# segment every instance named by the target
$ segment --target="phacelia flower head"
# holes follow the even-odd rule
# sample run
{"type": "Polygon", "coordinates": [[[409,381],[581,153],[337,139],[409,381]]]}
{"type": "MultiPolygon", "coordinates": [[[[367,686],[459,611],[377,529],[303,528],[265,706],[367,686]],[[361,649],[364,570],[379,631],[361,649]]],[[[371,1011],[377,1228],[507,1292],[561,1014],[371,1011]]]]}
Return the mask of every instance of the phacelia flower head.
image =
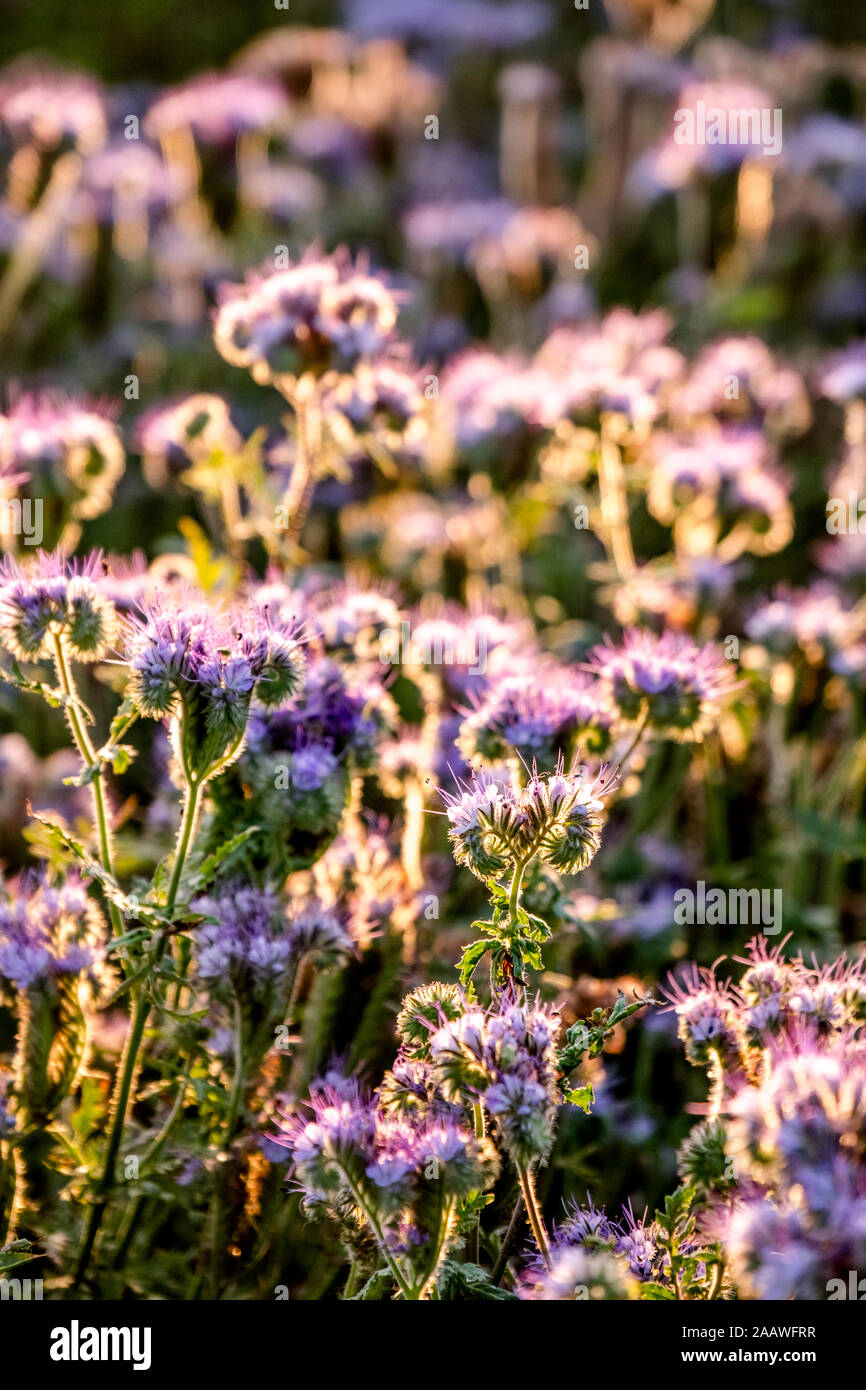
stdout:
{"type": "Polygon", "coordinates": [[[660,637],[648,631],[633,629],[626,633],[618,646],[607,639],[590,653],[590,666],[609,690],[611,698],[623,719],[633,723],[645,716],[648,727],[658,735],[683,741],[699,739],[713,725],[725,700],[736,687],[729,663],[721,650],[711,643],[699,646],[684,634],[669,632],[660,637]]]}
{"type": "Polygon", "coordinates": [[[291,1150],[294,1175],[310,1202],[323,1204],[345,1229],[345,1202],[350,1202],[401,1279],[404,1291],[425,1288],[436,1276],[442,1258],[457,1234],[449,1215],[455,1200],[486,1188],[496,1177],[498,1164],[494,1146],[457,1117],[423,1105],[413,1108],[392,1106],[390,1094],[367,1099],[352,1082],[312,1086],[309,1105],[313,1118],[287,1116],[275,1141],[291,1150]]]}
{"type": "Polygon", "coordinates": [[[818,380],[819,388],[827,398],[841,402],[846,402],[866,395],[866,341],[859,340],[849,343],[842,351],[832,354],[824,364],[818,380]]]}
{"type": "Polygon", "coordinates": [[[54,886],[42,877],[25,877],[9,885],[0,899],[0,980],[17,991],[53,990],[57,981],[64,978],[87,980],[98,989],[107,977],[105,965],[105,924],[96,906],[77,877],[72,874],[62,885],[54,886]]]}
{"type": "Polygon", "coordinates": [[[460,750],[469,761],[498,762],[515,755],[528,762],[535,758],[543,766],[553,767],[560,755],[571,756],[577,740],[593,754],[603,754],[609,745],[614,714],[601,683],[585,673],[571,673],[559,666],[541,667],[515,675],[505,675],[481,695],[476,695],[465,715],[457,742],[460,750]]]}
{"type": "Polygon", "coordinates": [[[556,1041],[559,1031],[559,1018],[542,1004],[520,1003],[508,990],[486,1012],[470,1007],[459,1017],[445,1021],[432,1037],[429,1050],[434,1075],[445,1099],[469,1102],[480,1098],[496,1120],[497,1127],[506,1149],[517,1164],[527,1165],[548,1154],[553,1141],[553,1125],[559,1098],[556,1082],[556,1041]]]}
{"type": "Polygon", "coordinates": [[[449,823],[449,837],[456,860],[484,880],[496,877],[506,869],[511,859],[509,840],[516,830],[514,799],[508,788],[484,771],[473,773],[470,782],[456,794],[441,792],[447,807],[446,813],[449,823]]]}
{"type": "Polygon", "coordinates": [[[331,653],[349,652],[362,657],[373,657],[378,651],[382,629],[399,631],[402,614],[395,596],[388,586],[363,587],[347,582],[326,590],[315,598],[310,619],[311,625],[320,637],[327,651],[331,653]]]}
{"type": "Polygon", "coordinates": [[[253,696],[266,705],[279,703],[300,685],[304,668],[303,652],[296,631],[271,621],[265,611],[254,608],[233,614],[219,614],[196,599],[181,603],[159,593],[144,604],[141,617],[131,623],[127,634],[126,653],[132,675],[130,694],[146,718],[171,717],[176,757],[189,774],[207,779],[239,753],[245,733],[253,696]]]}
{"type": "Polygon", "coordinates": [[[404,998],[396,1025],[396,1032],[401,1041],[404,1054],[413,1059],[429,1059],[431,1038],[446,1021],[454,1021],[464,1013],[465,1003],[457,986],[434,981],[429,984],[418,987],[404,998]]]}
{"type": "Polygon", "coordinates": [[[741,1034],[735,999],[727,983],[718,983],[712,970],[703,970],[694,966],[685,972],[681,980],[672,979],[663,991],[679,1021],[679,1035],[684,1045],[686,1056],[693,1065],[706,1066],[715,1055],[727,1060],[738,1056],[741,1034]]]}
{"type": "Polygon", "coordinates": [[[808,589],[794,590],[783,586],[778,588],[770,599],[758,605],[746,622],[745,631],[751,640],[762,645],[774,655],[789,655],[799,647],[811,665],[816,665],[843,653],[864,634],[864,621],[862,615],[846,601],[833,585],[818,581],[808,589]]]}
{"type": "Polygon", "coordinates": [[[577,764],[567,772],[560,757],[552,773],[540,774],[534,764],[526,787],[518,789],[482,770],[473,771],[471,779],[457,794],[442,792],[450,825],[449,837],[456,860],[487,882],[517,862],[527,863],[537,856],[560,873],[573,874],[586,868],[600,845],[605,796],[615,784],[616,777],[605,769],[591,777],[577,764]]]}
{"type": "Polygon", "coordinates": [[[288,111],[285,95],[280,85],[275,81],[240,73],[205,73],[159,96],[146,115],[143,127],[151,138],[161,139],[177,131],[190,130],[201,143],[218,146],[231,145],[242,132],[279,130],[285,123],[288,111]]]}
{"type": "Polygon", "coordinates": [[[110,506],[116,485],[125,468],[125,452],[121,437],[108,406],[88,400],[71,398],[55,393],[25,393],[15,400],[5,415],[0,415],[0,461],[39,479],[39,484],[51,496],[58,494],[67,501],[73,518],[84,520],[101,515],[110,506]]]}
{"type": "Polygon", "coordinates": [[[112,646],[117,632],[117,620],[114,607],[101,591],[102,557],[97,551],[83,561],[66,559],[59,553],[37,552],[33,558],[20,563],[10,559],[0,565],[0,641],[18,660],[32,662],[55,657],[58,642],[75,661],[87,663],[102,659],[112,646]]]}
{"type": "Polygon", "coordinates": [[[247,367],[259,382],[268,383],[281,378],[292,380],[308,374],[319,379],[328,373],[351,372],[361,360],[377,357],[386,348],[396,326],[397,310],[395,298],[382,281],[341,252],[329,257],[310,255],[293,267],[249,279],[245,285],[227,287],[215,320],[215,340],[218,349],[231,364],[247,367]]]}
{"type": "Polygon", "coordinates": [[[522,1275],[517,1289],[518,1297],[526,1301],[559,1301],[610,1300],[625,1301],[640,1297],[637,1282],[630,1277],[626,1261],[607,1249],[591,1250],[578,1245],[563,1245],[554,1247],[550,1269],[546,1269],[543,1264],[532,1264],[522,1275]]]}
{"type": "Polygon", "coordinates": [[[336,914],[314,901],[299,905],[289,914],[273,890],[253,888],[242,883],[230,883],[216,895],[195,900],[192,908],[206,920],[195,932],[197,974],[213,988],[228,985],[238,990],[283,984],[304,957],[312,955],[325,964],[351,952],[353,943],[336,914]]]}
{"type": "Polygon", "coordinates": [[[12,78],[0,85],[0,123],[8,129],[16,143],[32,143],[43,151],[52,152],[65,145],[87,153],[100,148],[106,137],[107,126],[104,93],[92,78],[78,73],[35,69],[12,78]]]}
{"type": "Polygon", "coordinates": [[[384,360],[369,363],[361,361],[351,376],[341,377],[323,399],[323,408],[338,441],[346,451],[356,450],[365,439],[375,441],[389,453],[415,454],[422,446],[427,430],[421,417],[424,400],[415,374],[406,369],[401,362],[384,360]]]}

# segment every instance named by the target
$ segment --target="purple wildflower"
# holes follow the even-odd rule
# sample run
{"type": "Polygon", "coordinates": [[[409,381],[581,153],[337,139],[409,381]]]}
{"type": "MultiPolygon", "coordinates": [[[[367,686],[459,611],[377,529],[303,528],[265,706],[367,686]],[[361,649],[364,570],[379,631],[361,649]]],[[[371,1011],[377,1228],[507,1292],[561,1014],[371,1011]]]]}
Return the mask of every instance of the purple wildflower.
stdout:
{"type": "Polygon", "coordinates": [[[22,564],[8,558],[0,567],[0,643],[6,646],[17,659],[29,662],[53,657],[56,653],[55,642],[60,641],[74,660],[85,663],[101,660],[110,648],[117,632],[116,614],[112,604],[102,595],[100,584],[103,568],[102,554],[96,551],[84,560],[68,560],[58,552],[49,554],[41,551],[22,564]]]}
{"type": "Polygon", "coordinates": [[[700,646],[683,634],[668,632],[660,637],[646,630],[632,629],[627,631],[619,647],[607,639],[590,653],[590,667],[608,688],[613,701],[624,720],[635,722],[645,715],[650,729],[660,736],[684,740],[699,739],[715,722],[724,701],[736,687],[729,663],[720,649],[711,643],[700,646]]]}
{"type": "Polygon", "coordinates": [[[263,276],[250,278],[245,285],[226,286],[215,322],[215,341],[220,352],[231,364],[247,367],[259,382],[268,383],[281,378],[294,379],[309,373],[316,377],[353,370],[362,359],[376,357],[387,347],[396,323],[397,303],[383,282],[341,252],[331,257],[307,257],[295,266],[263,276]]]}

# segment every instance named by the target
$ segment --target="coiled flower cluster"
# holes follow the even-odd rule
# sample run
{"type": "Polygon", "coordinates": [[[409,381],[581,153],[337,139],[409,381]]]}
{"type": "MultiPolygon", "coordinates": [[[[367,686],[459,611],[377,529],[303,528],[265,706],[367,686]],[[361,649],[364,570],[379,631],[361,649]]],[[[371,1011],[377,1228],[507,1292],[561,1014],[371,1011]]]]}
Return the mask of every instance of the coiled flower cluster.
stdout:
{"type": "Polygon", "coordinates": [[[781,945],[769,950],[761,937],[750,944],[739,986],[715,986],[711,971],[693,974],[688,987],[671,990],[688,1058],[700,1066],[715,1061],[711,1118],[695,1128],[680,1151],[680,1171],[712,1202],[714,1227],[726,1250],[736,1280],[745,1296],[774,1299],[830,1297],[834,1281],[846,1281],[848,1270],[861,1268],[866,1255],[866,1092],[862,1027],[865,1019],[863,962],[809,965],[800,957],[785,959],[781,945]]]}
{"type": "Polygon", "coordinates": [[[293,266],[262,276],[251,277],[243,286],[228,286],[215,319],[215,345],[230,364],[247,367],[258,382],[269,385],[281,379],[295,380],[308,374],[319,379],[330,373],[350,373],[362,359],[377,357],[386,347],[396,326],[397,302],[382,281],[341,252],[329,257],[312,255],[293,266]]]}
{"type": "Polygon", "coordinates": [[[125,469],[125,451],[118,428],[104,406],[85,400],[44,393],[28,393],[19,397],[5,415],[0,415],[0,474],[5,466],[26,474],[40,493],[60,497],[68,506],[70,515],[80,521],[99,516],[109,508],[117,484],[125,469]]]}
{"type": "Polygon", "coordinates": [[[96,552],[83,561],[65,559],[60,553],[38,552],[32,559],[21,563],[7,559],[0,568],[0,642],[18,661],[33,662],[55,658],[58,641],[62,641],[69,656],[77,662],[90,663],[103,659],[112,647],[118,631],[115,609],[101,590],[102,556],[96,552]]]}
{"type": "Polygon", "coordinates": [[[456,1118],[425,1108],[413,1113],[397,1113],[377,1097],[367,1099],[353,1081],[337,1078],[311,1088],[311,1118],[287,1117],[275,1141],[291,1151],[294,1175],[312,1206],[324,1206],[341,1225],[348,1244],[356,1243],[358,1217],[387,1265],[402,1296],[412,1300],[429,1296],[446,1253],[456,1237],[455,1213],[458,1201],[491,1185],[498,1167],[494,1146],[456,1118]]]}
{"type": "Polygon", "coordinates": [[[698,740],[715,722],[726,698],[736,688],[730,665],[722,651],[711,643],[700,646],[683,634],[667,631],[661,638],[648,631],[633,629],[626,633],[619,646],[607,639],[590,653],[590,665],[608,690],[612,701],[624,721],[632,723],[645,718],[649,730],[657,736],[682,741],[698,740]]]}
{"type": "Polygon", "coordinates": [[[276,876],[309,865],[335,836],[348,795],[351,771],[369,766],[387,714],[387,699],[379,681],[315,653],[307,662],[303,687],[272,707],[255,706],[250,713],[246,745],[237,764],[214,787],[215,817],[208,835],[215,848],[222,835],[230,835],[239,812],[259,828],[247,845],[247,858],[258,866],[268,866],[276,876]]]}
{"type": "Polygon", "coordinates": [[[0,897],[0,990],[18,1015],[17,1069],[14,1088],[16,1116],[22,1132],[45,1124],[74,1086],[86,1057],[88,1042],[88,1021],[92,1004],[108,992],[114,976],[106,960],[106,929],[102,916],[77,876],[72,874],[56,887],[45,876],[24,877],[8,885],[0,897]]]}
{"type": "Polygon", "coordinates": [[[566,773],[561,760],[550,774],[539,774],[535,768],[526,787],[514,789],[483,770],[474,772],[470,782],[457,794],[443,793],[450,827],[449,837],[456,860],[487,882],[519,864],[524,865],[537,857],[560,873],[574,874],[588,867],[600,844],[604,804],[602,798],[613,787],[615,779],[606,769],[590,779],[577,766],[566,773]]]}
{"type": "Polygon", "coordinates": [[[141,617],[131,624],[127,633],[126,654],[132,677],[129,694],[142,714],[153,719],[170,717],[174,752],[187,778],[201,782],[209,780],[238,754],[244,737],[253,697],[266,706],[277,705],[298,688],[305,666],[297,631],[272,621],[264,610],[254,608],[231,615],[218,614],[200,602],[177,603],[159,594],[146,604],[141,617]]]}
{"type": "Polygon", "coordinates": [[[196,971],[212,991],[228,988],[239,993],[256,989],[261,984],[280,984],[290,975],[294,975],[301,958],[310,954],[327,963],[350,954],[354,943],[335,912],[327,910],[314,901],[297,907],[288,915],[274,890],[253,888],[241,883],[233,883],[214,896],[197,899],[190,906],[206,920],[196,931],[196,971]]]}
{"type": "Polygon", "coordinates": [[[602,755],[609,749],[614,712],[600,683],[584,673],[573,674],[562,667],[542,668],[504,676],[483,693],[472,698],[461,725],[457,746],[470,763],[495,763],[516,755],[528,762],[534,759],[544,768],[553,769],[561,753],[571,756],[578,741],[593,754],[602,755]]]}
{"type": "Polygon", "coordinates": [[[500,1138],[513,1161],[524,1168],[548,1154],[553,1142],[556,1110],[560,1099],[556,1084],[556,1044],[560,1021],[545,1005],[522,1003],[512,994],[502,996],[485,1012],[471,1007],[457,1017],[448,1019],[432,1036],[429,1044],[432,1069],[436,1084],[446,1100],[470,1104],[480,1098],[488,1111],[495,1117],[500,1138]]]}
{"type": "Polygon", "coordinates": [[[814,1038],[843,1033],[866,1022],[866,983],[862,964],[839,961],[827,967],[810,966],[801,956],[786,960],[783,944],[768,950],[764,936],[750,941],[746,956],[736,959],[746,967],[738,986],[716,980],[715,971],[690,968],[665,991],[679,1019],[679,1033],[689,1061],[698,1066],[708,1066],[714,1054],[722,1056],[726,1064],[751,1076],[758,1054],[772,1044],[778,1044],[796,1029],[801,1036],[814,1038]]]}
{"type": "Polygon", "coordinates": [[[24,878],[11,885],[10,895],[0,897],[0,978],[13,992],[39,989],[50,992],[59,977],[73,977],[85,980],[98,991],[108,976],[105,964],[105,925],[97,907],[76,875],[70,874],[61,885],[55,886],[43,877],[24,878]]]}

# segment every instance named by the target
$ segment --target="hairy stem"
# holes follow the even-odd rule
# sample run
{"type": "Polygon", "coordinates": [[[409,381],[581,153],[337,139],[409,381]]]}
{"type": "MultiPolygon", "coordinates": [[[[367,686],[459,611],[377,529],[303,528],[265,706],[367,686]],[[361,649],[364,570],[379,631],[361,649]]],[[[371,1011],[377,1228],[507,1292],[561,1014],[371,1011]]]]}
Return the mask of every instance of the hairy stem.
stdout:
{"type": "Polygon", "coordinates": [[[533,1173],[530,1165],[517,1164],[518,1177],[529,1222],[534,1238],[546,1268],[550,1270],[551,1264],[549,1241],[537,1199],[533,1173]]]}
{"type": "MultiPolygon", "coordinates": [[[[114,1181],[116,1161],[120,1148],[136,1072],[140,1048],[150,1012],[151,1002],[146,989],[139,986],[134,991],[133,1018],[125,1046],[112,1103],[113,1116],[104,1163],[96,1189],[97,1199],[91,1210],[83,1245],[76,1268],[73,1287],[79,1286],[85,1275],[104,1214],[108,1206],[114,1181]]],[[[167,900],[167,916],[172,917],[184,867],[197,821],[202,784],[190,782],[180,830],[174,867],[167,900]]],[[[163,935],[152,953],[152,967],[157,969],[169,939],[163,935]]]]}
{"type": "MultiPolygon", "coordinates": [[[[84,763],[89,766],[97,765],[98,760],[80,711],[80,702],[69,665],[62,635],[55,632],[52,637],[54,652],[54,662],[59,686],[66,700],[66,713],[76,747],[84,763]]],[[[100,860],[107,873],[115,877],[109,820],[107,810],[101,765],[91,781],[95,821],[99,844],[100,860]]],[[[120,936],[123,932],[123,925],[118,905],[109,899],[108,908],[114,934],[120,936]]]]}

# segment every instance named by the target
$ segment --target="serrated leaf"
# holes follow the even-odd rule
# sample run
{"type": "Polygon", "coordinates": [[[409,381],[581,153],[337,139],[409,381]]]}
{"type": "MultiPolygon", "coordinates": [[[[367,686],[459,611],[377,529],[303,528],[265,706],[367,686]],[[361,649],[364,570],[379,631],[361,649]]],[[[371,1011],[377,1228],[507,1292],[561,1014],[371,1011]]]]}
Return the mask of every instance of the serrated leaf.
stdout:
{"type": "Polygon", "coordinates": [[[39,1257],[32,1253],[32,1245],[26,1241],[16,1241],[0,1250],[0,1273],[4,1273],[13,1268],[29,1262],[39,1257]]]}
{"type": "Polygon", "coordinates": [[[498,925],[495,920],[476,919],[470,925],[469,930],[476,931],[482,931],[489,935],[499,935],[498,925]]]}
{"type": "Polygon", "coordinates": [[[458,966],[459,976],[462,984],[466,986],[483,957],[490,948],[490,941],[480,940],[467,945],[464,949],[458,966]]]}
{"type": "Polygon", "coordinates": [[[366,1301],[382,1299],[390,1296],[394,1287],[393,1277],[386,1268],[375,1272],[358,1292],[348,1301],[366,1301]]]}
{"type": "Polygon", "coordinates": [[[552,930],[545,920],[531,913],[527,913],[527,924],[533,929],[529,935],[531,939],[541,942],[548,941],[552,936],[552,930]]]}
{"type": "Polygon", "coordinates": [[[676,1296],[673,1290],[654,1282],[646,1282],[641,1285],[641,1298],[648,1301],[674,1301],[676,1296]]]}
{"type": "Polygon", "coordinates": [[[35,812],[28,801],[27,806],[28,812],[33,820],[44,827],[55,842],[73,856],[81,868],[81,872],[98,883],[107,899],[116,905],[124,916],[146,922],[153,926],[167,927],[172,923],[161,913],[132,895],[125,894],[114,877],[90,854],[85,845],[68,831],[65,826],[40,813],[35,812]]]}
{"type": "Polygon", "coordinates": [[[590,1108],[595,1099],[592,1085],[588,1082],[586,1085],[572,1090],[567,1093],[565,1098],[567,1102],[579,1107],[586,1114],[590,1114],[590,1108]]]}
{"type": "Polygon", "coordinates": [[[261,828],[257,826],[251,826],[246,828],[221,845],[213,852],[195,869],[193,877],[196,882],[202,885],[208,885],[216,871],[239,847],[253,836],[259,833],[261,828]]]}
{"type": "Polygon", "coordinates": [[[440,1299],[444,1301],[457,1301],[461,1299],[484,1301],[515,1301],[516,1295],[492,1283],[488,1272],[476,1264],[469,1262],[461,1264],[456,1261],[445,1259],[437,1283],[440,1299]]]}

